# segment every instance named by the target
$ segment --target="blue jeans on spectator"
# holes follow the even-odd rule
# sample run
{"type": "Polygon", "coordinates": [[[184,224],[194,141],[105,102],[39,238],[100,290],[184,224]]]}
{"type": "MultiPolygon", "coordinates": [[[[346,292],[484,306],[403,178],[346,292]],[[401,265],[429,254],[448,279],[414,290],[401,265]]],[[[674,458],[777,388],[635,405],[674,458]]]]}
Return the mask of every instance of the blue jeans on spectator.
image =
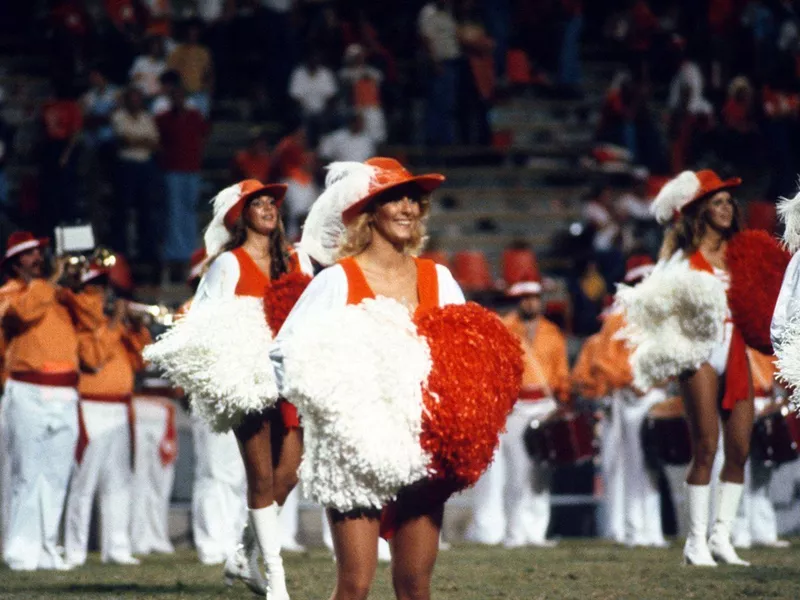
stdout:
{"type": "Polygon", "coordinates": [[[168,261],[177,262],[188,262],[198,243],[198,229],[197,212],[201,180],[199,172],[183,172],[167,171],[165,175],[167,205],[166,226],[166,235],[163,253],[163,258],[168,261]]]}
{"type": "Polygon", "coordinates": [[[123,253],[137,258],[142,261],[154,264],[160,259],[159,252],[163,238],[164,211],[163,192],[163,184],[160,170],[153,159],[143,162],[120,159],[117,166],[117,179],[118,187],[117,194],[119,202],[111,216],[111,230],[113,238],[113,247],[123,253]],[[128,220],[131,209],[134,212],[136,243],[130,245],[128,235],[128,220]]]}
{"type": "Polygon", "coordinates": [[[455,128],[457,101],[457,93],[459,82],[459,63],[458,59],[440,62],[441,71],[431,73],[429,83],[426,111],[426,139],[429,145],[451,145],[455,143],[455,128]]]}
{"type": "Polygon", "coordinates": [[[559,62],[559,82],[566,86],[577,87],[581,84],[582,76],[580,57],[580,40],[583,24],[583,17],[580,15],[575,15],[568,20],[565,24],[562,41],[559,62]]]}
{"type": "Polygon", "coordinates": [[[196,92],[188,94],[187,99],[190,100],[207,121],[210,117],[211,111],[211,97],[209,93],[204,91],[202,92],[196,92]]]}
{"type": "Polygon", "coordinates": [[[10,204],[9,187],[7,174],[5,168],[0,168],[0,209],[6,210],[11,207],[8,205],[10,204]]]}

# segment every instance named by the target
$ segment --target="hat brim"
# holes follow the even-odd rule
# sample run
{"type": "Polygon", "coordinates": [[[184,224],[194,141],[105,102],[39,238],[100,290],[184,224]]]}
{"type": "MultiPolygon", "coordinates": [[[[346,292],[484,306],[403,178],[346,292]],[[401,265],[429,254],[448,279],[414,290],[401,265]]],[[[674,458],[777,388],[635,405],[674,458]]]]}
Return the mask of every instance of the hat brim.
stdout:
{"type": "Polygon", "coordinates": [[[288,187],[286,184],[277,184],[264,184],[262,187],[252,191],[242,197],[238,202],[247,202],[248,200],[261,195],[268,195],[273,198],[276,206],[280,207],[285,197],[288,187]]]}
{"type": "Polygon", "coordinates": [[[707,191],[703,194],[685,204],[680,210],[680,212],[686,211],[686,208],[719,192],[729,190],[737,187],[741,185],[742,179],[738,177],[734,177],[721,182],[719,185],[707,191]]]}
{"type": "Polygon", "coordinates": [[[423,194],[431,193],[441,186],[446,178],[440,174],[423,174],[401,181],[395,182],[381,187],[375,190],[345,210],[342,214],[343,223],[347,224],[362,212],[377,197],[391,190],[403,187],[408,187],[415,188],[423,194]]]}
{"type": "Polygon", "coordinates": [[[35,245],[32,245],[16,251],[9,255],[3,257],[2,261],[0,261],[0,268],[4,266],[11,259],[19,255],[29,251],[36,248],[44,248],[50,246],[51,239],[47,237],[37,238],[34,240],[29,240],[39,242],[35,245]]]}

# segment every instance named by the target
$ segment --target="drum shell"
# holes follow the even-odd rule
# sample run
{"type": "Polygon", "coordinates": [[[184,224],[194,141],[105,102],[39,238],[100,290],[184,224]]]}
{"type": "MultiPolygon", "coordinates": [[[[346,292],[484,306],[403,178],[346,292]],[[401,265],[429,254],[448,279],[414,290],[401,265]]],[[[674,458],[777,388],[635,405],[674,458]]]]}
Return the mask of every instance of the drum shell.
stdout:
{"type": "Polygon", "coordinates": [[[653,469],[659,469],[666,465],[686,465],[692,460],[692,451],[691,440],[688,422],[684,416],[676,416],[665,418],[648,415],[642,426],[642,441],[646,464],[653,469]]]}
{"type": "Polygon", "coordinates": [[[524,441],[529,454],[534,460],[544,461],[554,465],[575,465],[593,459],[597,450],[594,437],[594,428],[591,416],[587,413],[580,413],[565,409],[559,409],[544,419],[534,419],[526,429],[524,441]]]}
{"type": "Polygon", "coordinates": [[[751,441],[751,459],[768,464],[782,464],[796,460],[800,454],[800,419],[795,412],[784,405],[773,405],[766,410],[755,420],[751,441]]]}

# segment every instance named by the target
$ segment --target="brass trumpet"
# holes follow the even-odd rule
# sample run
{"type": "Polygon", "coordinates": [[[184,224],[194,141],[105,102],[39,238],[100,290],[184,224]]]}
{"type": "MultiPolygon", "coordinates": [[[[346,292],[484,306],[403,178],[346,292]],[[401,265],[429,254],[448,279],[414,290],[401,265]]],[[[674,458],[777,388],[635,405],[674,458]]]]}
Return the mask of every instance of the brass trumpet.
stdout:
{"type": "Polygon", "coordinates": [[[163,304],[146,304],[132,301],[127,303],[127,309],[130,314],[146,321],[164,326],[169,326],[173,324],[175,320],[175,312],[167,306],[163,304]]]}

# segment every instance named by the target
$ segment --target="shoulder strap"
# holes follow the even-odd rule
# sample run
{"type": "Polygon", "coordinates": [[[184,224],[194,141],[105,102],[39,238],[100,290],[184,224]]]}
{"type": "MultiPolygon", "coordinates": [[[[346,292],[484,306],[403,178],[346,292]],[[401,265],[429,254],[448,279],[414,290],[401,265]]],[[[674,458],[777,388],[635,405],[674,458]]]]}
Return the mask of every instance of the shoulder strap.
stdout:
{"type": "Polygon", "coordinates": [[[691,267],[696,270],[705,271],[713,274],[714,272],[713,266],[711,265],[699,249],[698,248],[689,258],[689,262],[691,267]]]}
{"type": "Polygon", "coordinates": [[[347,304],[357,304],[368,298],[374,298],[375,296],[366,279],[360,267],[352,256],[339,260],[339,263],[344,270],[347,279],[348,289],[348,293],[347,304]]]}
{"type": "Polygon", "coordinates": [[[435,262],[429,259],[425,259],[415,258],[417,269],[417,286],[419,298],[419,309],[429,309],[439,306],[439,296],[438,275],[435,262]]]}

